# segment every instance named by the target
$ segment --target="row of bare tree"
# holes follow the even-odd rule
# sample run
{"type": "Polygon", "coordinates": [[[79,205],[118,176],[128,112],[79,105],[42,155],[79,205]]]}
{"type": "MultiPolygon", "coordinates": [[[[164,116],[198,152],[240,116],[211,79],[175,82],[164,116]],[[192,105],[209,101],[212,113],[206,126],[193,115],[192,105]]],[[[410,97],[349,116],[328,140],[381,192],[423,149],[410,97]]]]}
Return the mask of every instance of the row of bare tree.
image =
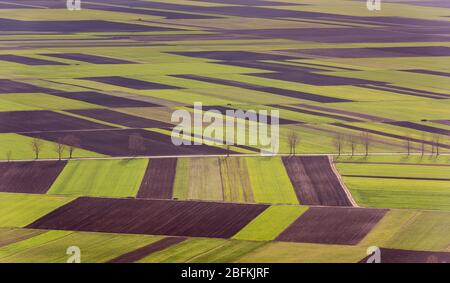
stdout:
{"type": "MultiPolygon", "coordinates": [[[[349,148],[352,156],[353,156],[360,145],[363,147],[366,156],[369,155],[370,149],[372,145],[373,140],[371,135],[367,132],[362,132],[358,135],[354,135],[336,134],[332,140],[332,144],[339,156],[343,152],[345,148],[349,148]]],[[[412,143],[420,143],[420,151],[423,156],[426,152],[426,145],[428,144],[431,148],[431,155],[440,155],[440,150],[442,146],[442,139],[440,135],[435,135],[431,139],[427,139],[424,135],[420,140],[407,137],[405,140],[405,147],[407,151],[407,155],[410,155],[413,150],[412,143]]],[[[288,136],[289,154],[291,155],[295,155],[298,144],[300,142],[300,138],[297,132],[292,131],[288,136]]]]}
{"type": "MultiPolygon", "coordinates": [[[[80,146],[80,139],[75,136],[76,135],[70,134],[62,138],[59,138],[55,144],[54,145],[54,150],[58,155],[58,159],[61,160],[64,153],[67,150],[69,154],[69,158],[72,158],[74,152],[76,148],[80,146]]],[[[42,151],[44,147],[44,141],[38,137],[34,137],[31,142],[31,147],[36,159],[39,159],[40,154],[42,151]]]]}
{"type": "MultiPolygon", "coordinates": [[[[65,152],[68,152],[69,156],[69,160],[73,158],[75,150],[81,146],[81,140],[72,134],[67,135],[67,136],[60,138],[54,143],[53,147],[53,151],[57,153],[59,161],[62,159],[65,152]]],[[[135,156],[141,152],[146,150],[144,138],[140,134],[134,133],[129,136],[128,145],[129,152],[131,156],[135,156]]],[[[30,144],[32,152],[34,153],[35,159],[39,159],[43,150],[45,146],[44,140],[38,137],[34,137],[31,141],[30,144]]],[[[11,150],[6,152],[6,157],[7,161],[11,161],[13,154],[11,150]]]]}

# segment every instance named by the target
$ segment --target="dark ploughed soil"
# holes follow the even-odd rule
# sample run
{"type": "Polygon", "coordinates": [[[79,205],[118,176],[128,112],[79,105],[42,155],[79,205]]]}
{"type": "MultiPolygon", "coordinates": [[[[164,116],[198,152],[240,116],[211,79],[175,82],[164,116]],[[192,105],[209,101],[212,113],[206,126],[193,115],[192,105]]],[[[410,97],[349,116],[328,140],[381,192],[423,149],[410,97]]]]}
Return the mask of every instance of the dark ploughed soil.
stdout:
{"type": "MultiPolygon", "coordinates": [[[[381,263],[450,263],[450,252],[442,252],[420,251],[406,250],[394,249],[380,248],[381,263]]],[[[360,263],[366,263],[370,255],[360,261],[360,263]]]]}
{"type": "Polygon", "coordinates": [[[109,261],[109,263],[130,263],[135,262],[151,254],[165,249],[169,247],[177,244],[182,242],[188,238],[182,237],[168,237],[135,250],[128,253],[122,255],[109,261]]]}
{"type": "Polygon", "coordinates": [[[377,209],[348,208],[316,207],[311,207],[295,221],[283,232],[276,239],[280,241],[315,243],[351,245],[357,245],[383,217],[387,210],[377,209]]]}
{"type": "Polygon", "coordinates": [[[27,228],[84,231],[139,234],[160,235],[230,238],[266,209],[268,205],[250,204],[239,204],[184,201],[156,200],[132,199],[114,199],[81,197],[57,209],[31,224],[27,228]]]}
{"type": "Polygon", "coordinates": [[[345,192],[345,191],[331,167],[328,157],[324,156],[291,156],[289,157],[283,157],[282,159],[295,190],[298,198],[301,204],[310,205],[339,206],[352,206],[352,205],[345,192]]]}
{"type": "Polygon", "coordinates": [[[142,181],[137,197],[139,198],[172,199],[173,186],[175,178],[176,170],[177,158],[162,158],[160,159],[151,159],[148,165],[147,170],[142,181]]]}
{"type": "Polygon", "coordinates": [[[66,165],[65,161],[38,161],[34,162],[14,162],[0,163],[0,191],[3,192],[26,193],[45,194],[59,175],[66,165]]]}

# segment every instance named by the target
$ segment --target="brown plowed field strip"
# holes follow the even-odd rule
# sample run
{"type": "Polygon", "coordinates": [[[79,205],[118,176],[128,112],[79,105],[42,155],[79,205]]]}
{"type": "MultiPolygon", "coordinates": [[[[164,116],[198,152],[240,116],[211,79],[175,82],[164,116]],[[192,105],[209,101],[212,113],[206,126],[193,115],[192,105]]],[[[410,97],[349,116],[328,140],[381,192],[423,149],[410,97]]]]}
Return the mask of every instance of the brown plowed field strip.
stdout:
{"type": "Polygon", "coordinates": [[[133,199],[114,199],[81,197],[57,209],[29,225],[29,228],[44,229],[103,232],[160,235],[229,238],[235,234],[266,209],[268,205],[219,203],[205,202],[133,199]]]}
{"type": "Polygon", "coordinates": [[[330,164],[328,157],[324,156],[293,156],[291,157],[283,157],[283,162],[287,170],[289,176],[294,187],[298,198],[301,204],[310,205],[339,206],[353,206],[339,180],[333,171],[330,164]]]}
{"type": "Polygon", "coordinates": [[[387,210],[377,209],[350,208],[316,207],[311,207],[295,221],[283,232],[276,239],[280,241],[297,242],[332,244],[353,245],[358,244],[383,217],[387,210]]]}
{"type": "Polygon", "coordinates": [[[41,194],[45,194],[66,165],[66,161],[41,161],[39,162],[14,162],[0,163],[0,192],[28,193],[41,194]]]}
{"type": "MultiPolygon", "coordinates": [[[[446,263],[450,262],[450,252],[440,252],[420,251],[406,250],[392,249],[380,248],[381,263],[446,263]]],[[[366,263],[369,255],[360,261],[360,263],[366,263]]]]}
{"type": "Polygon", "coordinates": [[[169,237],[150,244],[138,249],[122,255],[109,261],[108,263],[130,263],[135,262],[151,254],[165,249],[171,246],[182,242],[188,238],[182,237],[169,237]]]}
{"type": "Polygon", "coordinates": [[[140,198],[168,199],[172,198],[174,179],[175,179],[177,159],[175,158],[165,158],[161,159],[154,159],[150,160],[145,174],[138,193],[136,197],[140,198]]]}

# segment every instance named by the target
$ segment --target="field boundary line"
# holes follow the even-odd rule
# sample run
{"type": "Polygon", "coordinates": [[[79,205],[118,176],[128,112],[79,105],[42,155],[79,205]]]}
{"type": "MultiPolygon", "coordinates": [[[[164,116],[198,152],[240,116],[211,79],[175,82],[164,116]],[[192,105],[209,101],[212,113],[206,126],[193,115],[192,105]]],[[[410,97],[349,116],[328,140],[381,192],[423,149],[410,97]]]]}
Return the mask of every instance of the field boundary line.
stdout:
{"type": "Polygon", "coordinates": [[[332,170],[338,180],[346,195],[353,207],[359,207],[355,200],[354,200],[352,195],[351,193],[345,184],[342,179],[342,177],[339,173],[335,165],[334,161],[333,156],[328,156],[329,163],[332,170]]]}

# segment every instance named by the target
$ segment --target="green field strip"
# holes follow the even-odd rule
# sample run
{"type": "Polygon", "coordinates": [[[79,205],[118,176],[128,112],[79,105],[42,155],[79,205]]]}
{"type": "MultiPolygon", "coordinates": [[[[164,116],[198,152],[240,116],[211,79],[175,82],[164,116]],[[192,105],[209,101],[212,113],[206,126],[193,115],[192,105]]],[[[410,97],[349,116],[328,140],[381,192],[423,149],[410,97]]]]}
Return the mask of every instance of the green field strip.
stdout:
{"type": "Polygon", "coordinates": [[[240,202],[253,203],[254,199],[253,192],[250,179],[245,160],[244,158],[236,157],[229,157],[225,158],[220,158],[219,162],[221,173],[221,179],[223,187],[224,201],[233,202],[240,202]]]}
{"type": "Polygon", "coordinates": [[[137,193],[146,170],[148,162],[148,159],[124,159],[122,160],[93,160],[69,161],[66,166],[47,193],[53,194],[91,196],[112,197],[134,197],[137,193]]]}
{"type": "Polygon", "coordinates": [[[355,156],[353,157],[349,156],[345,156],[335,157],[336,162],[353,162],[363,163],[375,163],[379,162],[383,163],[396,163],[400,164],[399,166],[410,164],[428,164],[437,166],[442,165],[450,166],[450,157],[441,155],[437,156],[424,155],[426,156],[416,155],[411,156],[403,155],[379,155],[375,156],[355,156]]]}
{"type": "Polygon", "coordinates": [[[107,126],[118,128],[126,129],[128,127],[120,125],[111,123],[104,121],[88,117],[80,115],[65,111],[52,111],[63,115],[65,115],[70,116],[81,119],[100,124],[107,126]]]}
{"type": "MultiPolygon", "coordinates": [[[[430,142],[434,136],[439,136],[439,134],[432,133],[424,131],[417,130],[405,127],[398,126],[382,123],[351,123],[352,126],[360,127],[369,130],[374,130],[382,132],[388,134],[392,134],[402,136],[406,138],[414,138],[420,140],[424,140],[430,142]]],[[[440,135],[441,137],[440,141],[443,145],[447,144],[449,146],[450,142],[445,139],[444,135],[440,135]]],[[[420,147],[420,143],[416,142],[411,142],[411,146],[420,147]]],[[[438,125],[433,124],[433,125],[428,124],[428,126],[432,126],[436,128],[443,128],[438,125]]],[[[430,145],[426,145],[427,152],[431,146],[430,145]]],[[[403,143],[406,147],[406,142],[404,139],[403,143]]],[[[448,149],[442,148],[443,151],[448,149]]],[[[417,148],[414,152],[418,152],[417,148]]]]}
{"type": "Polygon", "coordinates": [[[191,158],[190,162],[190,166],[189,189],[188,199],[203,200],[208,200],[223,201],[223,194],[222,183],[218,158],[191,158]]]}
{"type": "Polygon", "coordinates": [[[301,113],[277,107],[276,105],[272,107],[264,105],[254,105],[248,104],[250,105],[240,105],[235,107],[244,110],[252,110],[257,111],[266,110],[269,116],[272,111],[279,111],[279,119],[286,119],[301,123],[312,123],[316,124],[321,123],[327,123],[338,122],[338,120],[332,118],[324,117],[317,115],[301,113]]]}
{"type": "Polygon", "coordinates": [[[176,108],[168,107],[128,107],[126,108],[115,108],[114,111],[115,111],[127,114],[141,117],[168,123],[172,123],[171,120],[172,113],[176,110],[176,108]]]}
{"type": "Polygon", "coordinates": [[[365,207],[380,208],[412,208],[421,209],[444,210],[450,210],[450,193],[448,181],[413,180],[399,179],[381,179],[354,177],[343,177],[344,182],[354,198],[358,205],[365,207]]]}
{"type": "Polygon", "coordinates": [[[24,227],[59,207],[64,205],[73,200],[73,198],[66,197],[30,194],[6,193],[0,193],[0,227],[24,227]]]}
{"type": "MultiPolygon", "coordinates": [[[[161,99],[163,99],[187,105],[192,105],[196,102],[201,101],[205,105],[222,105],[230,103],[235,104],[241,102],[235,100],[231,97],[225,98],[216,97],[213,95],[203,94],[201,90],[200,91],[186,90],[149,90],[147,91],[141,91],[139,95],[161,99]]],[[[217,94],[217,90],[215,93],[217,94]]]]}
{"type": "Polygon", "coordinates": [[[14,228],[0,228],[0,247],[6,246],[16,242],[22,241],[33,237],[38,235],[44,233],[44,230],[23,229],[19,228],[18,229],[14,228]]]}
{"type": "MultiPolygon", "coordinates": [[[[215,139],[214,135],[212,135],[212,139],[206,135],[202,136],[205,138],[199,138],[196,136],[194,137],[192,133],[187,131],[183,133],[187,135],[186,140],[190,139],[192,143],[197,141],[203,144],[220,148],[231,151],[229,153],[239,153],[250,154],[260,152],[257,146],[251,146],[256,150],[251,150],[246,148],[240,147],[236,141],[235,145],[230,145],[229,148],[225,145],[224,146],[225,141],[221,142],[221,138],[226,138],[224,137],[219,137],[215,139]]],[[[146,130],[163,134],[170,136],[172,135],[172,130],[161,128],[146,128],[146,130]]],[[[192,128],[191,132],[195,130],[195,128],[192,128]]]]}
{"type": "Polygon", "coordinates": [[[183,200],[188,199],[189,193],[190,173],[190,165],[191,161],[190,158],[177,158],[176,172],[173,189],[173,198],[183,200]]]}
{"type": "Polygon", "coordinates": [[[97,19],[109,20],[122,21],[133,21],[139,18],[149,20],[161,18],[159,17],[147,15],[139,15],[131,13],[116,12],[110,11],[105,11],[90,9],[83,9],[83,13],[74,14],[67,9],[39,9],[39,10],[27,8],[28,9],[19,9],[24,12],[18,13],[11,13],[9,9],[7,10],[1,10],[0,15],[4,18],[22,20],[33,20],[37,21],[48,20],[90,20],[94,18],[97,19]]]}
{"type": "MultiPolygon", "coordinates": [[[[54,90],[58,90],[62,92],[76,92],[89,91],[91,90],[73,84],[67,83],[64,82],[64,80],[60,80],[56,78],[54,79],[49,80],[33,79],[27,79],[27,82],[36,86],[38,86],[44,88],[48,88],[54,90]]],[[[103,107],[101,106],[97,106],[98,108],[103,107]]]]}
{"type": "Polygon", "coordinates": [[[450,244],[450,230],[449,213],[429,212],[422,212],[415,220],[415,221],[407,226],[402,232],[397,234],[388,242],[387,247],[395,247],[403,249],[428,250],[435,251],[445,251],[450,244]]]}
{"type": "Polygon", "coordinates": [[[368,114],[385,117],[385,118],[403,121],[412,121],[424,119],[432,120],[447,119],[448,117],[448,108],[450,104],[450,99],[433,100],[429,99],[422,101],[409,101],[405,100],[400,103],[393,103],[388,101],[362,102],[329,103],[326,107],[343,110],[351,111],[364,114],[368,114]]]}
{"type": "MultiPolygon", "coordinates": [[[[419,215],[420,215],[421,211],[417,210],[408,210],[404,209],[400,210],[396,209],[393,209],[388,211],[384,217],[380,220],[366,236],[358,245],[367,247],[372,246],[385,247],[388,243],[392,237],[399,233],[402,233],[402,229],[403,229],[419,215]]],[[[415,235],[410,235],[410,237],[415,237],[415,235]]]]}
{"type": "Polygon", "coordinates": [[[271,206],[254,219],[236,234],[232,239],[241,240],[264,241],[269,241],[273,240],[304,212],[308,209],[308,207],[300,206],[271,206]]]}
{"type": "MultiPolygon", "coordinates": [[[[24,66],[20,65],[0,70],[0,75],[7,77],[19,73],[21,78],[26,78],[30,77],[44,79],[51,79],[55,78],[62,79],[68,79],[88,77],[115,76],[121,76],[154,82],[153,77],[185,73],[186,69],[193,70],[200,70],[194,74],[225,74],[244,73],[250,69],[203,62],[191,63],[182,63],[135,64],[110,64],[106,67],[99,64],[91,64],[63,66],[41,66],[37,69],[30,68],[26,65],[24,66]]],[[[114,86],[107,84],[99,83],[93,84],[82,83],[86,86],[93,85],[111,90],[129,90],[129,88],[114,86]]],[[[83,82],[79,80],[80,84],[83,82]]]]}
{"type": "Polygon", "coordinates": [[[400,231],[392,235],[386,243],[384,247],[392,248],[417,250],[436,251],[446,251],[450,244],[450,212],[432,211],[419,211],[416,215],[403,225],[400,231]]]}
{"type": "MultiPolygon", "coordinates": [[[[289,148],[289,137],[292,132],[297,133],[300,139],[296,151],[298,154],[311,153],[324,153],[328,154],[333,153],[337,154],[339,152],[334,145],[333,142],[338,133],[344,136],[354,135],[359,138],[360,132],[352,131],[348,131],[343,128],[331,127],[327,124],[314,125],[310,124],[300,124],[296,125],[284,125],[280,126],[280,148],[279,152],[288,154],[290,152],[289,148]]],[[[392,139],[382,138],[377,137],[375,140],[372,135],[372,141],[369,150],[370,153],[376,152],[380,153],[405,151],[403,148],[404,144],[393,142],[392,139]]],[[[349,145],[344,143],[341,153],[349,154],[351,153],[351,149],[349,145]]],[[[364,149],[360,144],[355,148],[355,153],[365,153],[364,149]]]]}
{"type": "MultiPolygon", "coordinates": [[[[22,160],[35,159],[35,154],[32,149],[31,144],[32,138],[17,134],[10,133],[6,134],[0,134],[0,160],[6,160],[9,152],[11,153],[11,160],[22,160]]],[[[55,149],[57,145],[56,143],[44,140],[42,148],[40,154],[40,158],[44,159],[49,158],[56,159],[58,158],[58,154],[55,149]]],[[[105,155],[90,151],[78,148],[76,148],[73,153],[73,158],[92,157],[105,157],[105,155]]],[[[62,157],[67,158],[70,156],[67,150],[62,154],[62,157]]]]}
{"type": "Polygon", "coordinates": [[[29,263],[65,263],[70,256],[66,254],[67,247],[76,246],[80,248],[81,254],[81,263],[98,263],[107,261],[161,239],[161,237],[153,236],[116,234],[83,232],[57,231],[50,231],[38,236],[0,248],[0,262],[13,262],[18,263],[22,262],[29,263]]]}
{"type": "Polygon", "coordinates": [[[12,94],[4,95],[0,97],[0,112],[7,111],[18,111],[45,110],[50,110],[73,109],[85,109],[104,108],[97,105],[84,102],[72,99],[63,98],[52,95],[41,93],[24,93],[22,94],[12,94]]]}
{"type": "Polygon", "coordinates": [[[413,82],[424,87],[430,86],[431,87],[438,85],[445,89],[450,83],[450,79],[446,77],[440,76],[431,76],[426,74],[422,74],[409,72],[405,72],[394,70],[385,70],[365,71],[350,71],[334,73],[338,76],[353,78],[363,79],[386,82],[394,84],[407,84],[411,86],[410,82],[413,82]]]}
{"type": "Polygon", "coordinates": [[[234,262],[243,256],[265,245],[266,242],[237,241],[233,240],[227,240],[225,243],[217,247],[195,257],[192,258],[187,262],[192,263],[219,263],[234,262]]]}
{"type": "Polygon", "coordinates": [[[245,255],[238,260],[239,263],[326,263],[354,263],[366,257],[366,248],[358,246],[319,244],[272,242],[271,242],[264,246],[257,249],[252,252],[245,255]]]}
{"type": "Polygon", "coordinates": [[[450,166],[431,166],[409,165],[401,165],[403,166],[383,164],[382,165],[374,164],[346,164],[341,163],[337,164],[338,171],[343,175],[354,175],[377,176],[397,177],[400,178],[404,177],[427,178],[449,178],[450,174],[450,166]]]}
{"type": "Polygon", "coordinates": [[[157,252],[145,257],[138,261],[140,263],[183,263],[188,262],[193,259],[200,256],[225,244],[228,241],[224,239],[204,238],[191,238],[178,244],[169,247],[161,251],[157,252]]]}
{"type": "Polygon", "coordinates": [[[286,204],[299,204],[293,187],[280,158],[278,157],[254,157],[246,159],[255,201],[259,203],[286,204]]]}

